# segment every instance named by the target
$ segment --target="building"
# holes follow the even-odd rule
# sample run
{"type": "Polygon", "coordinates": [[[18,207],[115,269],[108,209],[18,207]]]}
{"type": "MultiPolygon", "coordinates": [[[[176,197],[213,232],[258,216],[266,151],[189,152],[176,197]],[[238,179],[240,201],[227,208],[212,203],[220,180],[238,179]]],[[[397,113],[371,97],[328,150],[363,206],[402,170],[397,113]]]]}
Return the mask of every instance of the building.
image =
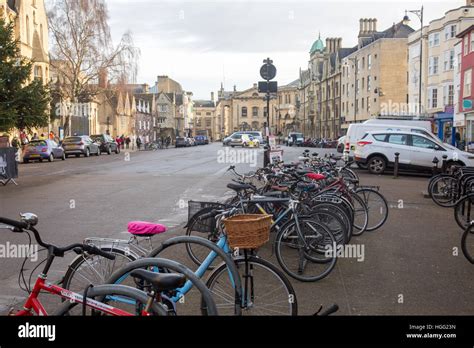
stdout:
{"type": "Polygon", "coordinates": [[[19,41],[21,55],[33,61],[32,78],[42,79],[46,85],[49,81],[49,42],[48,23],[44,0],[0,0],[0,18],[7,22],[14,22],[15,32],[15,39],[19,41]]]}
{"type": "Polygon", "coordinates": [[[275,134],[280,134],[286,137],[291,132],[301,131],[301,122],[298,118],[298,110],[300,102],[299,99],[299,89],[300,81],[299,79],[278,88],[278,103],[275,107],[277,122],[277,128],[275,134]]]}
{"type": "Polygon", "coordinates": [[[311,136],[321,139],[338,139],[341,134],[341,128],[342,124],[341,115],[341,90],[342,84],[341,80],[342,60],[356,50],[351,48],[342,48],[342,38],[327,38],[325,47],[319,35],[318,40],[314,43],[310,51],[310,60],[309,65],[311,86],[309,89],[310,101],[309,113],[311,132],[311,136]]]}
{"type": "Polygon", "coordinates": [[[217,117],[217,111],[216,104],[214,100],[214,92],[211,95],[211,100],[194,100],[194,112],[195,118],[194,131],[196,135],[200,133],[205,131],[209,137],[213,140],[221,139],[220,130],[222,127],[222,119],[219,117],[217,117]]]}
{"type": "Polygon", "coordinates": [[[237,93],[235,85],[233,91],[225,91],[223,84],[221,82],[221,87],[218,93],[218,98],[216,108],[216,118],[220,120],[219,125],[220,123],[221,127],[218,131],[219,136],[217,138],[221,140],[230,135],[234,132],[233,127],[231,123],[232,119],[231,117],[232,111],[232,101],[233,95],[237,93]]]}
{"type": "Polygon", "coordinates": [[[454,143],[455,130],[453,130],[455,95],[455,46],[458,41],[457,34],[463,31],[474,23],[474,7],[470,5],[471,1],[467,0],[466,6],[448,11],[440,18],[432,21],[421,30],[414,32],[408,37],[409,55],[409,74],[408,78],[409,84],[409,100],[411,108],[417,113],[433,117],[438,135],[443,141],[454,143]],[[419,93],[420,59],[420,41],[422,37],[423,54],[421,58],[422,74],[422,94],[420,99],[419,93]],[[421,98],[421,111],[417,106],[421,98]]]}
{"type": "Polygon", "coordinates": [[[347,128],[351,123],[362,122],[369,119],[384,116],[398,116],[404,113],[408,106],[408,85],[407,81],[408,75],[408,57],[407,48],[408,36],[415,31],[404,22],[395,23],[383,31],[377,31],[377,19],[360,19],[360,26],[357,46],[353,48],[353,52],[342,59],[342,75],[341,104],[342,116],[345,121],[341,128],[347,128]]]}

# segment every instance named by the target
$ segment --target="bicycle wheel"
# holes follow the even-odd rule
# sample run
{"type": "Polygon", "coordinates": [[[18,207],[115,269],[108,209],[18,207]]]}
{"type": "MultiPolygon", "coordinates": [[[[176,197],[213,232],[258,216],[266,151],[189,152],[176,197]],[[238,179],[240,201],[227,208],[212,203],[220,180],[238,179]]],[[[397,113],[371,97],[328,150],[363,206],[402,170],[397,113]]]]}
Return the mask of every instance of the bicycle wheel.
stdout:
{"type": "MultiPolygon", "coordinates": [[[[286,276],[277,268],[269,262],[254,256],[249,256],[247,262],[242,258],[236,259],[235,263],[242,279],[242,315],[263,316],[297,316],[297,301],[296,294],[291,284],[286,276]]],[[[233,283],[229,276],[227,265],[221,265],[211,274],[206,284],[212,294],[220,315],[233,315],[235,303],[235,292],[233,283]]]]}
{"type": "Polygon", "coordinates": [[[347,210],[343,204],[331,203],[328,202],[324,203],[320,203],[315,205],[312,209],[314,211],[328,211],[338,216],[342,220],[344,225],[344,229],[347,234],[346,239],[346,243],[349,243],[352,237],[353,227],[353,218],[351,215],[352,210],[347,210]]]}
{"type": "Polygon", "coordinates": [[[361,188],[356,190],[356,194],[362,198],[368,210],[368,224],[365,230],[370,232],[378,229],[382,227],[386,222],[388,218],[389,213],[389,209],[388,204],[384,196],[377,191],[373,189],[367,188],[361,188]]]}
{"type": "Polygon", "coordinates": [[[459,227],[464,230],[468,228],[473,220],[474,214],[474,193],[466,196],[459,200],[455,206],[454,211],[455,219],[459,227]]]}
{"type": "Polygon", "coordinates": [[[354,212],[354,217],[353,228],[354,226],[353,235],[356,236],[360,236],[366,231],[368,224],[369,217],[368,210],[367,206],[361,197],[354,192],[350,193],[351,202],[354,212]]]}
{"type": "Polygon", "coordinates": [[[355,180],[360,181],[359,176],[352,170],[348,168],[343,168],[340,173],[341,175],[344,179],[355,180]]]}
{"type": "Polygon", "coordinates": [[[444,175],[436,178],[429,186],[429,194],[433,201],[438,205],[442,207],[452,207],[456,204],[458,193],[458,180],[450,176],[444,176],[444,175]]]}
{"type": "Polygon", "coordinates": [[[472,264],[474,264],[474,224],[470,224],[470,226],[465,230],[463,234],[461,243],[462,249],[462,251],[467,260],[472,264]]]}
{"type": "MultiPolygon", "coordinates": [[[[215,218],[213,217],[202,219],[201,217],[211,212],[216,208],[205,208],[195,214],[188,225],[186,232],[186,236],[191,237],[199,237],[204,238],[215,244],[219,239],[215,218]]],[[[209,249],[204,246],[190,243],[186,243],[185,246],[187,252],[191,260],[198,266],[202,264],[209,254],[209,249]]],[[[208,269],[213,270],[219,262],[217,259],[208,269]]]]}
{"type": "Polygon", "coordinates": [[[310,217],[298,217],[298,222],[301,234],[298,233],[296,221],[292,220],[283,226],[277,236],[275,242],[275,252],[278,262],[284,271],[293,278],[305,282],[312,282],[320,280],[329,275],[334,268],[337,260],[336,255],[334,248],[337,244],[334,235],[323,225],[315,221],[310,217]],[[328,253],[332,249],[334,252],[328,253]]]}
{"type": "Polygon", "coordinates": [[[334,236],[336,240],[337,244],[347,244],[348,240],[348,232],[343,220],[341,218],[337,213],[331,210],[325,209],[321,209],[321,207],[316,206],[311,215],[311,217],[317,222],[325,226],[334,236]]]}
{"type": "MultiPolygon", "coordinates": [[[[126,312],[132,315],[140,316],[145,308],[149,298],[146,293],[137,289],[131,287],[120,285],[99,285],[91,288],[88,292],[88,298],[102,303],[106,305],[126,312]]],[[[53,315],[56,316],[83,316],[83,305],[76,302],[68,302],[63,303],[56,311],[53,315]]],[[[168,309],[165,305],[155,302],[154,302],[152,306],[150,314],[164,316],[168,315],[168,309]]],[[[106,313],[96,310],[88,306],[87,305],[85,315],[100,316],[108,315],[106,313]]],[[[84,293],[84,289],[80,294],[84,293]]]]}
{"type": "Polygon", "coordinates": [[[105,284],[106,280],[116,271],[128,263],[137,260],[138,256],[123,249],[114,247],[100,247],[101,250],[112,254],[115,256],[115,260],[110,260],[97,255],[79,255],[69,266],[64,276],[62,284],[63,288],[76,292],[81,292],[88,286],[92,284],[95,285],[105,284]]]}

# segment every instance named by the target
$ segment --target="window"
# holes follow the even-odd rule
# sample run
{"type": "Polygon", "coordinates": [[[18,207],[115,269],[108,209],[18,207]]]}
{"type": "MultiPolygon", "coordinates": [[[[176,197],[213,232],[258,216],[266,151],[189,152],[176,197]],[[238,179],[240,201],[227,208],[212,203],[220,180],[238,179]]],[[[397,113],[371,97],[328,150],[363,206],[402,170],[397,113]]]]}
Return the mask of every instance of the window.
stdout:
{"type": "Polygon", "coordinates": [[[28,45],[32,44],[31,43],[30,32],[30,23],[29,16],[26,16],[26,32],[27,40],[26,40],[28,45]]]}
{"type": "Polygon", "coordinates": [[[212,126],[212,119],[206,118],[206,127],[208,128],[212,126]]]}
{"type": "Polygon", "coordinates": [[[454,60],[455,54],[454,49],[450,49],[452,50],[445,51],[444,54],[444,71],[446,71],[454,69],[454,60]]]}
{"type": "Polygon", "coordinates": [[[469,49],[465,50],[468,52],[472,52],[474,49],[474,31],[471,31],[470,36],[471,40],[470,41],[470,51],[469,49]]]}
{"type": "Polygon", "coordinates": [[[207,116],[211,116],[211,112],[207,112],[206,115],[207,116]]]}
{"type": "Polygon", "coordinates": [[[370,114],[370,97],[367,97],[367,110],[370,114]]]}
{"type": "Polygon", "coordinates": [[[389,134],[387,142],[388,142],[392,144],[399,145],[407,145],[407,136],[403,134],[389,134]]]}
{"type": "Polygon", "coordinates": [[[430,108],[437,108],[438,92],[437,88],[429,88],[428,91],[428,104],[430,108]]]}
{"type": "Polygon", "coordinates": [[[438,74],[438,67],[439,57],[435,56],[433,56],[429,58],[429,76],[438,74]]]}
{"type": "Polygon", "coordinates": [[[427,139],[420,136],[414,135],[412,135],[412,146],[415,147],[427,149],[435,149],[436,145],[435,143],[430,140],[427,139]]]}
{"type": "Polygon", "coordinates": [[[371,76],[367,76],[367,91],[369,91],[370,93],[371,89],[371,76]]]}
{"type": "Polygon", "coordinates": [[[365,98],[362,98],[361,101],[361,107],[363,111],[365,107],[365,98]]]}
{"type": "Polygon", "coordinates": [[[355,88],[356,94],[359,94],[359,80],[356,80],[356,83],[355,88]]]}
{"type": "Polygon", "coordinates": [[[362,91],[365,87],[365,78],[362,78],[362,86],[361,84],[362,91]]]}
{"type": "Polygon", "coordinates": [[[454,105],[454,85],[449,85],[448,88],[448,105],[454,105]]]}
{"type": "Polygon", "coordinates": [[[267,111],[267,107],[264,107],[264,117],[267,117],[268,112],[267,111]]]}
{"type": "Polygon", "coordinates": [[[362,57],[362,69],[365,69],[365,57],[362,57]]]}
{"type": "Polygon", "coordinates": [[[258,117],[259,115],[259,108],[257,107],[253,107],[252,109],[252,113],[253,117],[258,117]]]}
{"type": "Polygon", "coordinates": [[[464,38],[463,51],[464,55],[467,55],[469,52],[469,37],[467,34],[464,38]]]}
{"type": "Polygon", "coordinates": [[[367,58],[367,67],[370,71],[372,64],[372,56],[370,53],[367,58]]]}
{"type": "Polygon", "coordinates": [[[36,65],[34,68],[34,78],[40,80],[44,79],[43,78],[42,74],[42,70],[41,66],[36,65]]]}
{"type": "Polygon", "coordinates": [[[440,41],[439,40],[439,33],[433,33],[429,35],[429,47],[432,47],[439,46],[440,41]]]}
{"type": "Polygon", "coordinates": [[[197,117],[198,116],[201,116],[201,112],[196,112],[197,117]]]}
{"type": "Polygon", "coordinates": [[[447,25],[449,26],[445,27],[444,32],[445,40],[449,40],[450,39],[456,37],[457,27],[455,24],[453,25],[447,25]]]}
{"type": "Polygon", "coordinates": [[[376,141],[386,142],[386,140],[387,134],[375,134],[377,135],[373,135],[374,139],[378,140],[376,141]]]}
{"type": "Polygon", "coordinates": [[[472,74],[472,69],[469,69],[464,72],[464,80],[463,97],[470,97],[471,95],[472,74]]]}
{"type": "Polygon", "coordinates": [[[247,107],[242,107],[241,114],[242,117],[247,117],[248,115],[248,111],[247,107]]]}

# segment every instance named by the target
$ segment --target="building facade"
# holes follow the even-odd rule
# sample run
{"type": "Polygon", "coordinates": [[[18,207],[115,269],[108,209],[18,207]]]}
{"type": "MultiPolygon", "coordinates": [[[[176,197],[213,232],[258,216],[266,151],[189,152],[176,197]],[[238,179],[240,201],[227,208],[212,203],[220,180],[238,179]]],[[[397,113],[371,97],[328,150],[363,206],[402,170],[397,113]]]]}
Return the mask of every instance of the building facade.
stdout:
{"type": "Polygon", "coordinates": [[[407,47],[408,37],[414,30],[404,22],[395,23],[387,29],[381,32],[377,30],[377,19],[361,19],[357,46],[353,48],[353,52],[342,59],[342,74],[341,85],[342,102],[341,109],[345,122],[341,128],[347,128],[352,123],[358,123],[381,116],[400,116],[408,107],[408,58],[407,47]]]}
{"type": "Polygon", "coordinates": [[[301,122],[298,117],[298,110],[300,102],[299,97],[299,86],[300,82],[299,79],[287,85],[282,86],[278,88],[278,102],[275,107],[277,122],[277,128],[275,134],[280,134],[286,137],[291,132],[301,132],[301,122]]]}
{"type": "Polygon", "coordinates": [[[203,132],[207,132],[208,136],[213,141],[221,138],[220,131],[222,128],[221,118],[217,116],[217,108],[212,94],[211,100],[194,100],[194,111],[195,119],[194,130],[195,136],[203,132]]]}
{"type": "Polygon", "coordinates": [[[436,131],[441,140],[454,144],[455,131],[453,127],[455,102],[455,63],[456,57],[455,46],[458,41],[457,34],[463,31],[474,23],[474,8],[468,0],[465,6],[448,11],[440,18],[432,21],[425,27],[411,34],[408,39],[409,51],[409,103],[416,112],[434,118],[436,131]],[[421,85],[422,89],[421,102],[421,111],[417,106],[420,99],[419,93],[420,51],[420,41],[422,37],[423,53],[421,57],[422,67],[422,76],[421,85]]]}

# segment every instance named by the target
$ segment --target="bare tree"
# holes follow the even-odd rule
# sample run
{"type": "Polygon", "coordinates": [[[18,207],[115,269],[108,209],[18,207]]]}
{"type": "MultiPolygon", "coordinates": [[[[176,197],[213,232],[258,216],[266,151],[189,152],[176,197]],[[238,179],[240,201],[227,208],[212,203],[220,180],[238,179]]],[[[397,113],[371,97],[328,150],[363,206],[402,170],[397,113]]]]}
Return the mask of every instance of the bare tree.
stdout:
{"type": "MultiPolygon", "coordinates": [[[[132,32],[126,32],[119,43],[115,47],[112,41],[108,19],[108,9],[104,0],[51,0],[48,12],[49,29],[52,37],[51,64],[57,75],[61,91],[61,97],[68,100],[73,104],[77,102],[88,102],[96,95],[101,92],[98,82],[102,74],[106,72],[107,79],[116,83],[124,83],[135,82],[140,52],[134,45],[132,32]]],[[[67,134],[69,133],[69,127],[70,115],[67,114],[64,126],[67,134]]]]}

